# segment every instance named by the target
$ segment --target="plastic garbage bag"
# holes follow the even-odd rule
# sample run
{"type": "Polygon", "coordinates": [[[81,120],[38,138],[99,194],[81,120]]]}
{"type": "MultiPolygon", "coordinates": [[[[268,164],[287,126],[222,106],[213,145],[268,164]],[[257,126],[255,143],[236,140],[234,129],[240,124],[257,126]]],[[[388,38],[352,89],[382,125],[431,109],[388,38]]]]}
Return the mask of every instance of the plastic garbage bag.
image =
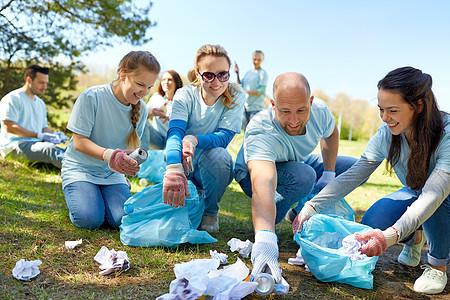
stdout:
{"type": "MultiPolygon", "coordinates": [[[[344,198],[343,198],[330,205],[325,211],[321,211],[321,213],[329,215],[335,215],[340,216],[346,220],[355,221],[354,214],[355,216],[355,212],[350,206],[344,198]]],[[[301,200],[295,208],[297,212],[300,212],[302,208],[305,203],[313,198],[313,197],[317,195],[312,193],[307,196],[301,200]]]]}
{"type": "Polygon", "coordinates": [[[147,150],[148,156],[147,160],[143,162],[140,166],[140,170],[137,174],[137,177],[142,178],[154,183],[159,183],[163,181],[164,174],[166,165],[164,150],[147,150]]]}
{"type": "Polygon", "coordinates": [[[126,201],[124,205],[124,209],[127,214],[122,219],[122,223],[120,227],[120,239],[124,245],[145,247],[152,246],[160,246],[175,247],[180,244],[189,242],[193,244],[198,243],[212,243],[218,241],[205,231],[200,231],[196,230],[200,224],[205,207],[204,198],[198,194],[196,187],[191,181],[188,181],[189,192],[191,196],[186,198],[184,207],[173,208],[175,207],[163,203],[162,196],[162,183],[148,187],[135,194],[126,201]]]}
{"type": "Polygon", "coordinates": [[[364,232],[372,229],[371,227],[335,216],[330,216],[322,214],[316,214],[303,224],[302,232],[295,234],[294,239],[300,246],[301,255],[312,273],[319,280],[325,282],[335,282],[345,283],[360,288],[373,289],[373,277],[372,272],[379,257],[369,257],[359,260],[353,260],[345,254],[345,250],[342,244],[342,240],[346,237],[356,232],[364,232]]]}

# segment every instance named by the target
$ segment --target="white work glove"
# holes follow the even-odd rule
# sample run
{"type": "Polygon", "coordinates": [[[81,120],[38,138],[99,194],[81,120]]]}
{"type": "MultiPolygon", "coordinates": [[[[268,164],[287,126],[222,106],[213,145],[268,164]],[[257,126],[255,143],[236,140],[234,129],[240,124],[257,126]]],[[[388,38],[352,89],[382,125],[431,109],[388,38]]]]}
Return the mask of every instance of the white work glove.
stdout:
{"type": "Polygon", "coordinates": [[[292,230],[294,235],[301,232],[302,230],[303,223],[309,219],[311,217],[317,213],[317,212],[313,206],[307,201],[298,215],[297,215],[292,224],[292,230]]]}
{"type": "Polygon", "coordinates": [[[195,149],[198,144],[198,139],[196,136],[192,135],[188,135],[183,138],[182,143],[182,163],[185,175],[189,175],[189,171],[193,172],[193,165],[192,161],[194,156],[195,149]]]}
{"type": "Polygon", "coordinates": [[[55,144],[59,144],[60,142],[60,137],[57,135],[53,133],[41,132],[42,133],[37,133],[37,138],[43,141],[44,142],[50,142],[55,144]]]}
{"type": "Polygon", "coordinates": [[[251,260],[253,265],[253,269],[251,275],[252,280],[259,274],[263,271],[267,265],[270,270],[271,274],[275,280],[276,283],[281,283],[282,278],[281,275],[281,270],[278,264],[278,258],[279,254],[277,242],[277,237],[275,233],[271,231],[263,230],[259,230],[255,235],[255,242],[252,248],[251,256],[251,260]]]}
{"type": "Polygon", "coordinates": [[[163,184],[163,202],[172,206],[176,208],[180,206],[184,206],[185,202],[185,198],[190,196],[188,188],[188,183],[182,169],[182,165],[180,163],[176,164],[170,164],[166,166],[166,171],[164,175],[163,184]]]}
{"type": "Polygon", "coordinates": [[[313,193],[316,194],[320,192],[327,184],[335,178],[336,173],[332,171],[324,170],[321,177],[320,177],[315,186],[313,190],[313,193]]]}

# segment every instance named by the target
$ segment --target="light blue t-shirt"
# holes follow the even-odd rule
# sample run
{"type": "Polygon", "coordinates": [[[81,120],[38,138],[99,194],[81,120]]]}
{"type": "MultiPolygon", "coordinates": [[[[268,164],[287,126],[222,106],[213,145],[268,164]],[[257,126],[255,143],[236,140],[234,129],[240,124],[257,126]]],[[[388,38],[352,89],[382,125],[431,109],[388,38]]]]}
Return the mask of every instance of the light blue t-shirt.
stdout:
{"type": "Polygon", "coordinates": [[[268,77],[267,72],[261,68],[257,70],[248,70],[241,82],[242,85],[245,91],[254,90],[258,90],[259,95],[252,95],[246,94],[245,111],[261,111],[264,107],[265,90],[268,82],[268,77]]]}
{"type": "Polygon", "coordinates": [[[174,97],[171,120],[179,119],[187,122],[186,135],[193,134],[199,135],[213,133],[216,129],[221,128],[228,129],[239,134],[241,127],[242,112],[245,99],[244,93],[238,93],[234,100],[237,104],[231,105],[231,109],[227,109],[222,103],[222,96],[211,106],[206,105],[201,95],[201,87],[191,85],[178,89],[174,97]]]}
{"type": "MultiPolygon", "coordinates": [[[[73,132],[88,137],[91,141],[100,146],[113,149],[127,149],[126,141],[133,129],[131,121],[131,105],[126,106],[119,102],[113,93],[111,84],[90,87],[81,94],[76,101],[74,106],[68,123],[67,128],[73,132]]],[[[78,181],[85,181],[97,184],[111,184],[126,183],[124,175],[111,171],[108,166],[107,162],[93,158],[75,150],[73,143],[73,139],[70,139],[62,164],[61,175],[63,188],[68,184],[78,181]]],[[[141,105],[140,112],[140,117],[136,128],[138,136],[141,138],[143,133],[148,113],[146,106],[144,101],[140,100],[141,105]]]]}
{"type": "Polygon", "coordinates": [[[243,147],[244,151],[239,153],[236,160],[236,181],[241,181],[248,173],[247,162],[253,160],[257,160],[270,161],[275,163],[280,162],[292,161],[303,162],[316,147],[321,139],[330,137],[334,130],[335,126],[335,119],[325,102],[316,97],[311,107],[309,122],[306,125],[306,132],[304,135],[292,136],[288,135],[279,124],[275,117],[275,114],[271,106],[255,115],[250,121],[245,134],[243,147]]]}
{"type": "MultiPolygon", "coordinates": [[[[383,123],[378,129],[377,133],[371,138],[362,156],[369,160],[381,162],[388,157],[390,147],[392,138],[392,135],[387,124],[383,123]]],[[[439,145],[436,150],[432,155],[430,159],[429,170],[428,174],[429,176],[434,169],[439,169],[448,173],[450,173],[450,119],[447,114],[444,117],[444,124],[446,124],[444,131],[444,135],[439,145]]],[[[400,156],[398,161],[393,168],[398,178],[403,185],[406,186],[407,165],[410,154],[410,149],[403,132],[400,137],[402,139],[400,156]]]]}
{"type": "MultiPolygon", "coordinates": [[[[173,101],[169,101],[165,96],[162,96],[157,92],[152,95],[147,104],[147,107],[150,112],[153,108],[157,108],[162,109],[166,111],[166,115],[170,118],[172,110],[173,101]]],[[[156,116],[153,116],[153,120],[152,124],[156,131],[160,134],[165,137],[167,133],[169,126],[169,121],[163,123],[164,119],[162,119],[156,116]]]]}
{"type": "MultiPolygon", "coordinates": [[[[234,101],[236,104],[231,104],[231,109],[227,109],[222,103],[222,96],[211,106],[206,105],[201,95],[201,87],[190,85],[177,90],[174,97],[172,109],[171,120],[181,120],[187,123],[185,135],[203,135],[213,133],[220,128],[229,130],[237,133],[241,132],[243,110],[245,99],[245,95],[239,86],[235,85],[239,92],[235,94],[234,101]]],[[[194,163],[199,156],[200,152],[204,149],[196,149],[196,153],[194,157],[194,163]]]]}
{"type": "Polygon", "coordinates": [[[43,129],[48,127],[47,114],[45,103],[36,95],[34,100],[29,97],[21,87],[5,95],[0,102],[0,118],[1,122],[0,143],[0,151],[4,157],[6,155],[17,145],[19,141],[41,141],[37,138],[26,138],[11,134],[6,132],[3,120],[13,121],[22,127],[35,132],[40,133],[43,129]]]}

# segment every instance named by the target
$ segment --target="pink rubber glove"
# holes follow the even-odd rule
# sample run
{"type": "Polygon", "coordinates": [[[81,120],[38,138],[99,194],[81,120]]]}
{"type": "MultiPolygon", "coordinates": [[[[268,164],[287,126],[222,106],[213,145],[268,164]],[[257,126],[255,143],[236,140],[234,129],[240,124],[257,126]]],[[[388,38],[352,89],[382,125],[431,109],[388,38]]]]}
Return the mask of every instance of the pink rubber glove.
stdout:
{"type": "Polygon", "coordinates": [[[182,143],[182,163],[185,175],[189,175],[189,171],[193,172],[193,165],[192,161],[194,156],[195,149],[198,144],[198,139],[196,136],[192,135],[188,135],[183,138],[182,143]]]}
{"type": "Polygon", "coordinates": [[[170,164],[166,166],[166,170],[163,181],[163,202],[172,206],[176,208],[180,206],[184,206],[185,202],[185,197],[190,197],[189,193],[187,180],[183,172],[181,164],[170,164]]]}
{"type": "Polygon", "coordinates": [[[370,230],[364,233],[355,233],[356,240],[361,241],[369,241],[360,248],[360,252],[370,257],[375,256],[379,256],[390,246],[397,243],[398,238],[398,234],[396,228],[390,227],[384,231],[377,229],[370,230]]]}
{"type": "Polygon", "coordinates": [[[301,232],[302,230],[303,223],[309,219],[311,217],[317,213],[315,209],[312,205],[307,202],[306,202],[303,207],[300,213],[297,215],[292,224],[292,230],[294,235],[301,232]]]}
{"type": "Polygon", "coordinates": [[[133,159],[127,155],[131,153],[135,150],[129,149],[124,150],[118,149],[114,150],[110,149],[106,149],[103,153],[102,158],[105,162],[108,162],[108,165],[111,170],[118,173],[134,176],[136,175],[140,168],[137,162],[133,159]]]}

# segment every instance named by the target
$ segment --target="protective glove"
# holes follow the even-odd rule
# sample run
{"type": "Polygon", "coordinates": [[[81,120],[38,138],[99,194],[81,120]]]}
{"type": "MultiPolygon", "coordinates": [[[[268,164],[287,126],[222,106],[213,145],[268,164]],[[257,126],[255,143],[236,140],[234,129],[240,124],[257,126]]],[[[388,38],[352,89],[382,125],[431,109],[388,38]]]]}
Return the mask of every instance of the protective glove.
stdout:
{"type": "Polygon", "coordinates": [[[301,232],[302,230],[303,223],[309,219],[311,217],[317,213],[316,209],[307,201],[298,215],[297,215],[292,224],[292,230],[294,235],[301,232]]]}
{"type": "Polygon", "coordinates": [[[65,143],[70,139],[62,132],[54,132],[54,134],[58,135],[58,136],[60,139],[60,143],[65,143]]]}
{"type": "Polygon", "coordinates": [[[335,175],[336,173],[332,171],[324,170],[326,171],[323,171],[322,175],[317,182],[313,190],[313,193],[317,194],[318,193],[331,181],[335,178],[335,175]]]}
{"type": "Polygon", "coordinates": [[[108,165],[111,170],[118,173],[134,176],[136,175],[140,168],[137,161],[127,156],[135,150],[129,149],[124,150],[118,149],[114,150],[110,149],[106,149],[103,153],[102,157],[103,161],[108,162],[108,165]]]}
{"type": "Polygon", "coordinates": [[[362,233],[355,233],[355,239],[362,242],[369,241],[359,249],[362,254],[365,254],[370,257],[375,256],[379,256],[390,246],[397,243],[398,238],[398,234],[396,228],[390,227],[384,231],[382,231],[379,229],[375,229],[362,233]]]}
{"type": "Polygon", "coordinates": [[[166,168],[163,181],[163,202],[172,206],[176,208],[180,206],[184,206],[185,202],[185,197],[189,197],[188,183],[186,178],[183,172],[181,164],[169,164],[166,168]]]}
{"type": "Polygon", "coordinates": [[[281,270],[278,264],[278,258],[279,254],[277,242],[277,237],[275,233],[271,231],[261,230],[256,233],[255,238],[255,242],[252,248],[251,256],[251,260],[253,265],[253,269],[251,275],[252,280],[259,274],[264,271],[264,269],[267,265],[270,270],[271,274],[275,280],[276,283],[281,283],[282,278],[281,275],[281,270]]]}
{"type": "Polygon", "coordinates": [[[183,138],[182,143],[182,163],[185,175],[189,175],[189,171],[193,172],[193,165],[192,161],[194,156],[195,149],[198,144],[198,139],[196,136],[192,135],[188,135],[183,138]]]}
{"type": "Polygon", "coordinates": [[[41,132],[42,133],[37,133],[37,138],[43,141],[44,142],[50,142],[55,144],[59,144],[60,142],[60,137],[57,135],[53,133],[41,132]]]}

